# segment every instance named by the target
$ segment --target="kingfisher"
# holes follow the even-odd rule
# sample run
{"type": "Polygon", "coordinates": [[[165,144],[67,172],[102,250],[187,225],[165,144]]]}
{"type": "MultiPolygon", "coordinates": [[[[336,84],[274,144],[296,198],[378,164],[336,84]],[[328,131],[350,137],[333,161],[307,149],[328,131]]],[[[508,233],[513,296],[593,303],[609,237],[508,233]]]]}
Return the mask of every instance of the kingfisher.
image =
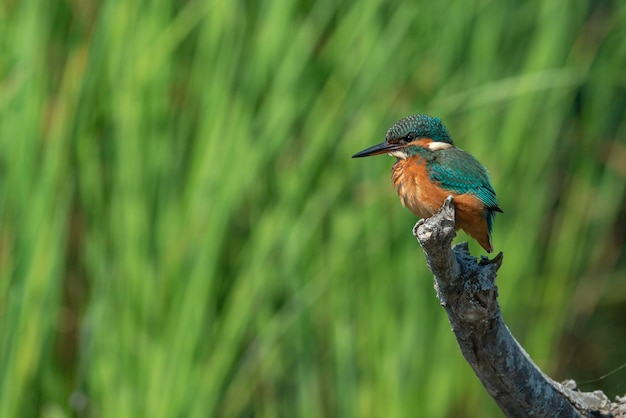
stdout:
{"type": "Polygon", "coordinates": [[[357,158],[385,154],[397,158],[392,170],[392,183],[398,194],[403,206],[407,207],[421,219],[434,215],[443,205],[445,199],[451,194],[454,198],[456,216],[455,230],[461,229],[476,240],[489,254],[493,251],[491,236],[495,212],[503,212],[500,208],[487,170],[477,159],[467,152],[455,146],[449,132],[439,118],[423,114],[404,117],[387,131],[385,141],[355,154],[351,158],[357,158]]]}

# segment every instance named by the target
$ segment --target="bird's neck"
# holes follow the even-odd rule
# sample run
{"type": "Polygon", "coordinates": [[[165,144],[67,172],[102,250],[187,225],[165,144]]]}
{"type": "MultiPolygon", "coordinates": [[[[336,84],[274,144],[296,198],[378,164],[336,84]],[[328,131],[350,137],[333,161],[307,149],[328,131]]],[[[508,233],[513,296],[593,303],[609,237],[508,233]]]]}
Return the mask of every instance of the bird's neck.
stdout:
{"type": "Polygon", "coordinates": [[[407,157],[406,160],[416,162],[424,162],[424,161],[428,162],[433,160],[436,152],[426,146],[415,145],[411,145],[406,148],[405,153],[407,157]]]}

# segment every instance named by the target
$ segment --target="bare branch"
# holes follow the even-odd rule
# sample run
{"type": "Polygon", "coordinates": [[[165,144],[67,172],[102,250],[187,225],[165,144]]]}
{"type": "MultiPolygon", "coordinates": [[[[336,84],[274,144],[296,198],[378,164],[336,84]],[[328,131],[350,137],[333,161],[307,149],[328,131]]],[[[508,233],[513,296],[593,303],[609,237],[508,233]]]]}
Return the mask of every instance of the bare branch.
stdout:
{"type": "Polygon", "coordinates": [[[492,261],[484,257],[479,261],[469,254],[467,242],[451,247],[451,243],[456,234],[454,229],[455,219],[453,197],[449,196],[440,211],[430,218],[421,220],[415,225],[413,232],[425,252],[427,263],[434,276],[434,283],[440,303],[447,312],[452,329],[463,355],[487,390],[506,415],[510,417],[601,417],[621,416],[626,406],[620,397],[614,404],[600,391],[585,393],[576,390],[575,382],[568,381],[561,384],[551,379],[540,370],[510,332],[503,319],[497,299],[498,291],[495,282],[496,274],[503,261],[503,254],[499,253],[492,261]]]}

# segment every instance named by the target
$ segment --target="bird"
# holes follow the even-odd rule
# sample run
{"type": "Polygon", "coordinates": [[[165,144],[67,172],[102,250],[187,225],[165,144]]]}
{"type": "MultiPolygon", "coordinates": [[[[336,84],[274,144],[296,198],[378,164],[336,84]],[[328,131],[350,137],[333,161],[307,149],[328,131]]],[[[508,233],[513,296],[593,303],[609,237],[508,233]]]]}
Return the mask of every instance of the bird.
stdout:
{"type": "Polygon", "coordinates": [[[489,253],[493,252],[492,235],[493,224],[496,212],[503,212],[499,204],[487,170],[474,156],[455,146],[450,134],[440,119],[424,114],[418,114],[405,117],[394,124],[387,132],[383,142],[356,153],[351,158],[359,158],[382,154],[397,158],[392,170],[392,183],[398,194],[402,204],[420,218],[432,217],[442,206],[448,195],[453,195],[455,206],[455,230],[461,229],[474,239],[489,253]]]}

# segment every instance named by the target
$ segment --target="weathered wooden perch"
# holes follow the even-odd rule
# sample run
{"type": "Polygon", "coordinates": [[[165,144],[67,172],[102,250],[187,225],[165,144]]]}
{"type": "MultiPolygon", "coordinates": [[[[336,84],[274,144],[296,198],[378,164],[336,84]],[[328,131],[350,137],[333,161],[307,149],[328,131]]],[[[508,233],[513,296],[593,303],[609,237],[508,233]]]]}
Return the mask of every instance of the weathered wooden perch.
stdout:
{"type": "Polygon", "coordinates": [[[455,236],[455,215],[453,199],[450,195],[438,213],[430,218],[421,220],[415,225],[413,232],[424,250],[429,268],[434,275],[435,288],[441,305],[447,312],[452,329],[463,355],[487,390],[506,415],[512,417],[626,417],[626,397],[611,402],[602,391],[580,392],[572,380],[561,383],[554,381],[540,370],[510,332],[503,319],[497,299],[498,293],[495,283],[496,274],[503,261],[503,254],[499,253],[492,261],[484,257],[479,261],[470,255],[466,242],[450,248],[452,240],[455,236]]]}

